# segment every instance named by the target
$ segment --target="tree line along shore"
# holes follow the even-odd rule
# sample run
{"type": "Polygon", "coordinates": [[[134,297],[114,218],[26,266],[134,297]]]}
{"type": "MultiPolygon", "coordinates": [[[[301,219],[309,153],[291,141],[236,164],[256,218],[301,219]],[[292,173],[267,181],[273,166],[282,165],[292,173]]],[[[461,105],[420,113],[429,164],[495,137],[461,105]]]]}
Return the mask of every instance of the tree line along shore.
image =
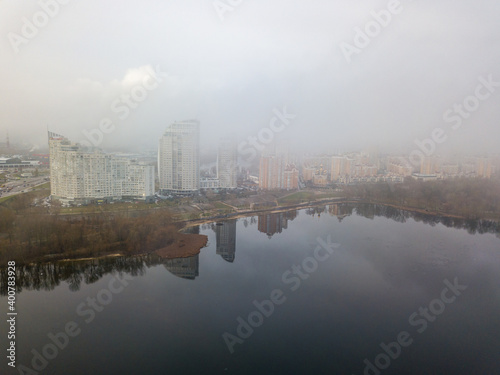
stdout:
{"type": "MultiPolygon", "coordinates": [[[[189,204],[200,209],[196,214],[178,215],[183,205],[177,205],[177,212],[171,207],[158,207],[128,211],[110,211],[94,208],[93,212],[77,214],[63,214],[57,204],[49,208],[32,204],[33,200],[43,195],[43,191],[22,194],[0,203],[0,265],[14,259],[17,263],[40,262],[72,258],[92,258],[111,254],[130,255],[143,254],[158,251],[165,257],[179,257],[196,255],[206,243],[206,238],[196,238],[197,234],[181,233],[183,228],[210,221],[254,215],[266,212],[274,212],[336,202],[361,202],[382,204],[428,214],[469,219],[486,219],[500,221],[500,180],[458,179],[427,182],[408,180],[401,184],[371,184],[346,186],[332,195],[325,194],[325,190],[295,192],[284,194],[275,194],[274,204],[253,209],[233,207],[230,200],[204,209],[195,204],[189,204]]],[[[274,195],[267,193],[268,199],[274,195]]]]}

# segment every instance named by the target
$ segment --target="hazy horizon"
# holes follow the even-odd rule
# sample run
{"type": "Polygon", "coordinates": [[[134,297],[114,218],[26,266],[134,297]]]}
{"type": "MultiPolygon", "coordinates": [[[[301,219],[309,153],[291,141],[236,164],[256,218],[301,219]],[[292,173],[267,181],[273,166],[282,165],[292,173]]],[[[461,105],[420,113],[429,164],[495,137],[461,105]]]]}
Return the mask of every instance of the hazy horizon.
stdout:
{"type": "Polygon", "coordinates": [[[242,1],[236,6],[225,1],[139,2],[126,1],[110,4],[95,1],[56,3],[45,9],[36,1],[3,0],[0,4],[1,59],[0,63],[1,93],[3,105],[0,115],[0,142],[8,132],[12,143],[28,142],[45,148],[47,144],[46,127],[75,141],[87,141],[83,132],[95,130],[105,118],[112,121],[98,146],[104,149],[137,151],[157,147],[158,140],[168,125],[177,120],[196,119],[200,121],[202,148],[212,149],[220,137],[230,133],[236,134],[240,142],[268,127],[277,110],[296,115],[278,135],[289,139],[300,151],[331,152],[376,148],[389,152],[409,152],[415,148],[415,141],[430,138],[435,127],[445,129],[446,141],[438,145],[437,153],[458,152],[498,152],[500,102],[500,50],[495,47],[500,38],[498,23],[500,4],[484,0],[473,3],[462,1],[360,1],[356,2],[317,0],[312,4],[302,1],[242,1]],[[356,28],[363,30],[398,2],[397,9],[364,48],[355,45],[356,28]],[[475,109],[466,113],[455,131],[450,112],[447,121],[443,118],[456,102],[463,104],[471,95],[481,99],[465,103],[475,109]],[[126,105],[122,95],[130,95],[136,89],[136,94],[147,93],[140,101],[126,105]],[[344,52],[347,44],[359,50],[347,58],[344,52]],[[28,23],[35,24],[36,34],[27,38],[28,23]],[[40,12],[48,14],[46,25],[36,27],[45,20],[40,12]],[[476,88],[490,80],[489,87],[476,88]]]}

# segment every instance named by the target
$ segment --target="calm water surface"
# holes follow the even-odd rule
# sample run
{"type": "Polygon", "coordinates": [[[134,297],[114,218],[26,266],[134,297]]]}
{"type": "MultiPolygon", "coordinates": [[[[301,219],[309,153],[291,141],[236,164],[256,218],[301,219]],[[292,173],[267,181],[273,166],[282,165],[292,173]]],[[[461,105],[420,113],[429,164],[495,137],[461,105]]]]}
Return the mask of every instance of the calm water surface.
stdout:
{"type": "MultiPolygon", "coordinates": [[[[25,285],[17,295],[17,370],[10,369],[3,354],[0,374],[19,374],[20,365],[33,369],[33,364],[43,370],[30,373],[71,375],[88,374],[458,374],[500,374],[500,239],[497,227],[483,223],[443,220],[415,216],[398,210],[371,206],[356,207],[341,205],[248,218],[201,226],[198,233],[208,235],[208,244],[196,258],[165,260],[153,256],[38,266],[18,269],[19,284],[25,285]],[[59,335],[59,349],[50,338],[67,329],[74,337],[59,335]]],[[[6,353],[6,321],[2,318],[1,350],[6,353]]],[[[7,310],[7,296],[1,295],[0,310],[5,318],[7,310]]]]}

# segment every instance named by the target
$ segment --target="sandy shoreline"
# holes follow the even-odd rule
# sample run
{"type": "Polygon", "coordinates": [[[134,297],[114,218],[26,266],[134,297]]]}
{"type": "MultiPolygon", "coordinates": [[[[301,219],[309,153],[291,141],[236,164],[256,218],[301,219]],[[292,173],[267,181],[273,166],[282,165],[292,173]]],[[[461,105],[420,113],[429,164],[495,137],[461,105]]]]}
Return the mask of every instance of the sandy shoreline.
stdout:
{"type": "Polygon", "coordinates": [[[208,240],[208,236],[204,235],[196,234],[188,234],[180,233],[181,238],[172,244],[165,247],[161,249],[154,251],[154,253],[165,259],[180,258],[191,257],[199,254],[202,248],[206,247],[208,240]]]}

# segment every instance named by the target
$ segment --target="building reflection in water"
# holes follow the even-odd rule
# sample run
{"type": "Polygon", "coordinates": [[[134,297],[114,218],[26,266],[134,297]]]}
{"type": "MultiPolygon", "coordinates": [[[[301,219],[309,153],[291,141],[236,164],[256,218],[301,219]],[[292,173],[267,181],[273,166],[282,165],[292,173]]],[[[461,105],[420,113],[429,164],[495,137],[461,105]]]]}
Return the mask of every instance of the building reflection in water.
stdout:
{"type": "Polygon", "coordinates": [[[191,257],[181,258],[167,259],[163,261],[164,266],[169,272],[178,277],[186,279],[194,280],[199,274],[199,254],[191,257]]]}
{"type": "Polygon", "coordinates": [[[230,263],[234,262],[235,257],[236,243],[236,219],[217,223],[215,227],[216,237],[216,254],[220,255],[223,259],[230,263]]]}
{"type": "Polygon", "coordinates": [[[282,233],[283,230],[288,228],[288,221],[294,220],[298,215],[297,209],[292,211],[277,213],[272,213],[258,216],[258,229],[261,233],[265,233],[270,239],[275,233],[282,233]]]}
{"type": "MultiPolygon", "coordinates": [[[[127,256],[102,258],[87,260],[40,263],[32,263],[25,265],[16,265],[16,289],[18,294],[25,290],[52,290],[63,282],[67,284],[69,289],[73,291],[79,290],[82,284],[93,284],[108,274],[125,273],[134,276],[144,275],[149,268],[162,265],[175,276],[192,280],[199,276],[199,255],[188,258],[164,259],[153,253],[140,256],[127,256]]],[[[500,238],[500,223],[487,220],[469,220],[452,217],[442,217],[421,213],[415,213],[383,205],[342,203],[327,206],[328,213],[340,220],[352,214],[368,218],[385,217],[396,222],[404,222],[409,219],[434,226],[438,224],[464,230],[471,234],[478,234],[491,233],[500,238]]],[[[235,257],[236,229],[236,220],[231,220],[220,224],[211,226],[217,235],[217,253],[229,262],[234,261],[235,257]]],[[[258,229],[269,236],[287,229],[287,222],[297,217],[297,210],[291,212],[262,215],[258,217],[258,229]]],[[[6,296],[8,292],[8,269],[0,267],[0,296],[6,296]]],[[[250,226],[256,222],[256,217],[250,217],[250,226]]],[[[198,231],[197,227],[192,231],[198,231]]]]}
{"type": "Polygon", "coordinates": [[[332,216],[336,216],[337,217],[339,222],[341,222],[344,218],[349,216],[352,215],[354,207],[352,205],[348,204],[334,204],[328,206],[328,210],[330,215],[332,216]]]}

